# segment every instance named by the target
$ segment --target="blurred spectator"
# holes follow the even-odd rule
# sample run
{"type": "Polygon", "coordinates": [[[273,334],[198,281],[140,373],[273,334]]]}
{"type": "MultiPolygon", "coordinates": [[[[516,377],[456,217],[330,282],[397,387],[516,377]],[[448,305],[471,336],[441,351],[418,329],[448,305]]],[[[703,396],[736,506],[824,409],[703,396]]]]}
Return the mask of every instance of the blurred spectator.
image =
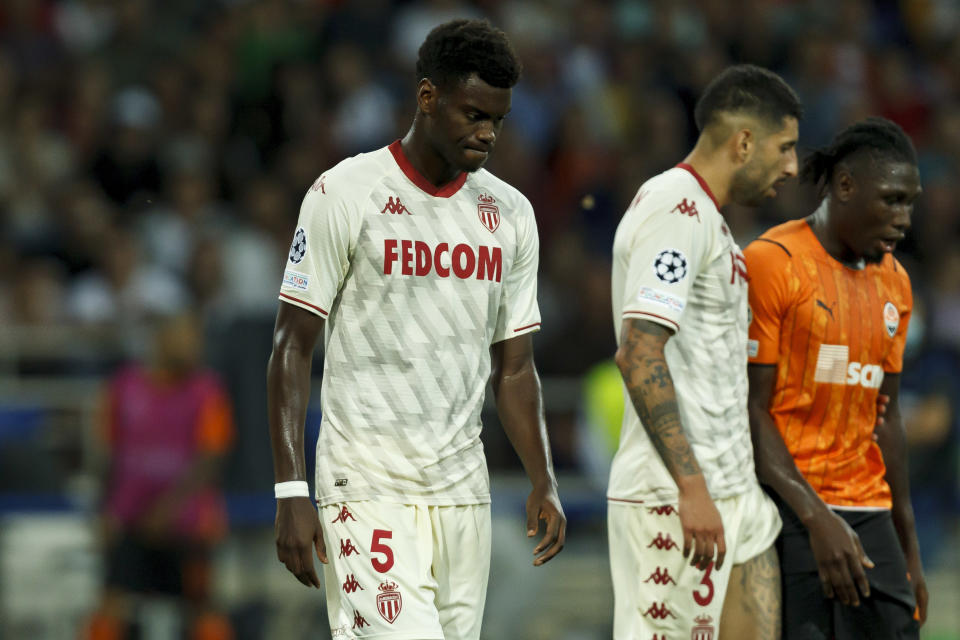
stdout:
{"type": "Polygon", "coordinates": [[[226,619],[215,615],[210,604],[210,556],[215,545],[226,533],[226,511],[218,485],[218,470],[235,434],[231,405],[217,376],[202,367],[198,355],[203,352],[198,321],[190,315],[178,315],[161,320],[154,335],[153,350],[149,361],[119,370],[110,380],[106,395],[104,417],[104,445],[107,456],[102,513],[102,529],[106,550],[106,580],[101,606],[88,625],[89,640],[130,638],[135,636],[137,598],[165,596],[178,598],[184,630],[191,629],[190,639],[224,639],[233,637],[226,619]]]}

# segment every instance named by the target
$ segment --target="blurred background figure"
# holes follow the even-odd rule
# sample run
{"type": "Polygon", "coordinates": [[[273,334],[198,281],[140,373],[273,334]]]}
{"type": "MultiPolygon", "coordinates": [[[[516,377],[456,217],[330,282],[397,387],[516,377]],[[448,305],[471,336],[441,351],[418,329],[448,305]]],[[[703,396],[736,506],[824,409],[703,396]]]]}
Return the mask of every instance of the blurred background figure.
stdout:
{"type": "Polygon", "coordinates": [[[103,420],[104,474],[101,525],[106,562],[105,584],[101,605],[90,621],[86,637],[90,640],[116,640],[137,637],[138,606],[144,598],[175,598],[177,623],[183,630],[182,636],[198,640],[226,640],[233,637],[228,621],[213,612],[210,601],[212,548],[225,536],[227,529],[226,511],[220,487],[220,468],[235,434],[230,400],[217,376],[201,365],[202,343],[198,320],[189,313],[165,317],[156,324],[151,355],[145,363],[126,366],[111,377],[106,393],[103,420]]]}

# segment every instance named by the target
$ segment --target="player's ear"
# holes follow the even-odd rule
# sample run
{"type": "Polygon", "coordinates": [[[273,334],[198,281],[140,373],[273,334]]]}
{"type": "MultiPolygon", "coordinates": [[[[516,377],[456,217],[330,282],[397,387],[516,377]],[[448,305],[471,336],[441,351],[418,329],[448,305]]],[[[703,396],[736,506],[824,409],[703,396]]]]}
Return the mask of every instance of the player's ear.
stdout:
{"type": "Polygon", "coordinates": [[[419,111],[430,116],[435,111],[438,98],[438,89],[429,78],[424,78],[419,81],[417,92],[417,102],[419,111]]]}
{"type": "Polygon", "coordinates": [[[833,196],[841,202],[845,203],[851,200],[856,192],[856,181],[849,167],[842,162],[835,167],[832,183],[833,196]]]}
{"type": "Polygon", "coordinates": [[[734,135],[734,152],[737,160],[740,164],[744,164],[749,161],[753,154],[756,146],[756,134],[749,128],[744,127],[737,130],[734,135]]]}

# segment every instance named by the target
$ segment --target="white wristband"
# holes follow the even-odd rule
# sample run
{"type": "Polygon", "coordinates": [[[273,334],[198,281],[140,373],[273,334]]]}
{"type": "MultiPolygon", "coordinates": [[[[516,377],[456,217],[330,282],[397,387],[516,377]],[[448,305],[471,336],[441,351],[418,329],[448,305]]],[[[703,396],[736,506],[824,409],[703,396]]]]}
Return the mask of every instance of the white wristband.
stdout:
{"type": "Polygon", "coordinates": [[[309,489],[307,481],[288,481],[274,484],[275,496],[277,499],[293,497],[309,497],[309,489]]]}

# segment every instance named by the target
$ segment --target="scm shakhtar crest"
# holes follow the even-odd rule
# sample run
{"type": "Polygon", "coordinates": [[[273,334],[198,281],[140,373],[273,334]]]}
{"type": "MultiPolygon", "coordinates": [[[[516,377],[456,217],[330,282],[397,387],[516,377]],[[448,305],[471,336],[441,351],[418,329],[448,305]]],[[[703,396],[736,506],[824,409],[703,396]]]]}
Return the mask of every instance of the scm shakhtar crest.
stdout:
{"type": "Polygon", "coordinates": [[[495,232],[499,225],[500,219],[499,210],[495,203],[494,197],[486,194],[481,194],[478,198],[478,215],[480,220],[491,233],[495,232]]]}

